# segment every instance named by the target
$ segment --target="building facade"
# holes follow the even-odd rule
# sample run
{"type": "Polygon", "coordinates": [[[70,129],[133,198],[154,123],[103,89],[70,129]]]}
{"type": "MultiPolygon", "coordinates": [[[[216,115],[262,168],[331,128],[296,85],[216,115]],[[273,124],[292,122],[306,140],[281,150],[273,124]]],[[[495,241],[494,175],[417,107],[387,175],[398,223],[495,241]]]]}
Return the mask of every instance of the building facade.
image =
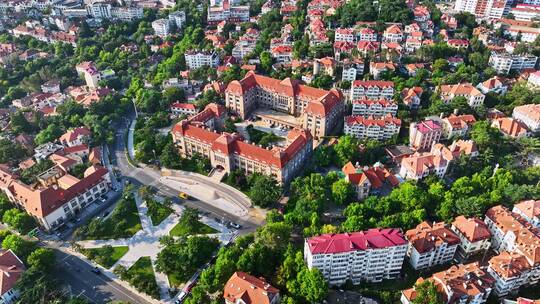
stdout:
{"type": "Polygon", "coordinates": [[[442,135],[443,130],[441,125],[438,121],[432,120],[426,120],[418,123],[411,123],[409,133],[409,143],[412,148],[418,151],[423,151],[430,150],[433,144],[438,143],[442,135]]]}
{"type": "Polygon", "coordinates": [[[385,229],[372,229],[362,232],[335,234],[326,234],[306,239],[304,247],[304,259],[309,269],[318,268],[330,285],[340,285],[349,280],[354,284],[358,284],[363,281],[374,282],[379,282],[385,279],[396,278],[400,273],[407,249],[407,242],[399,229],[389,228],[385,229]]]}
{"type": "Polygon", "coordinates": [[[357,115],[347,116],[344,119],[344,132],[346,135],[350,135],[359,139],[364,139],[387,140],[400,133],[399,132],[401,127],[401,120],[392,116],[391,114],[387,114],[386,116],[378,118],[371,116],[366,117],[357,115]]]}
{"type": "Polygon", "coordinates": [[[328,91],[303,85],[296,81],[288,78],[281,80],[259,75],[249,71],[242,80],[229,83],[225,93],[226,107],[244,119],[260,107],[302,118],[302,128],[309,130],[313,136],[317,138],[328,135],[342,121],[344,105],[342,93],[334,88],[328,91]]]}
{"type": "Polygon", "coordinates": [[[451,228],[458,236],[460,239],[460,243],[458,249],[458,256],[461,260],[465,260],[470,257],[484,253],[490,248],[491,244],[490,238],[492,238],[488,228],[484,222],[477,218],[466,218],[463,216],[457,216],[453,222],[451,228]]]}
{"type": "Polygon", "coordinates": [[[200,68],[204,66],[214,68],[219,65],[219,55],[215,52],[199,51],[195,50],[185,52],[185,58],[186,64],[191,70],[200,68]]]}
{"type": "Polygon", "coordinates": [[[430,268],[434,266],[444,264],[449,262],[453,259],[458,246],[460,243],[460,238],[450,229],[446,226],[444,222],[436,223],[422,222],[413,229],[407,231],[405,235],[409,243],[407,254],[408,259],[412,267],[417,270],[430,268]]]}

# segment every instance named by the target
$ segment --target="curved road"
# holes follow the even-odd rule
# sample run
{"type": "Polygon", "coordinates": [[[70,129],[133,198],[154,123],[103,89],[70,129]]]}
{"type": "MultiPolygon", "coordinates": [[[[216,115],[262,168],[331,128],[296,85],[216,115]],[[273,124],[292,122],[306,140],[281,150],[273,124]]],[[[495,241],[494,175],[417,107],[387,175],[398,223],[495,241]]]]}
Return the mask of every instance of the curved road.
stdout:
{"type": "Polygon", "coordinates": [[[136,167],[128,162],[126,153],[127,149],[125,136],[129,123],[125,120],[117,131],[113,149],[114,153],[111,153],[112,163],[121,171],[123,176],[127,178],[132,182],[139,185],[149,185],[157,188],[159,193],[172,197],[175,202],[181,203],[189,207],[196,208],[204,212],[211,213],[214,217],[240,223],[243,227],[241,232],[246,233],[254,230],[264,222],[264,215],[263,211],[257,208],[252,208],[249,198],[243,193],[225,184],[215,181],[208,177],[195,173],[176,170],[172,170],[172,178],[186,182],[193,182],[199,186],[208,187],[208,195],[214,190],[219,197],[231,202],[243,210],[245,215],[241,216],[232,212],[225,206],[216,207],[219,202],[210,202],[206,199],[197,195],[192,195],[197,199],[193,199],[182,201],[178,197],[181,191],[172,187],[171,183],[164,182],[161,171],[147,166],[141,167],[136,167]]]}

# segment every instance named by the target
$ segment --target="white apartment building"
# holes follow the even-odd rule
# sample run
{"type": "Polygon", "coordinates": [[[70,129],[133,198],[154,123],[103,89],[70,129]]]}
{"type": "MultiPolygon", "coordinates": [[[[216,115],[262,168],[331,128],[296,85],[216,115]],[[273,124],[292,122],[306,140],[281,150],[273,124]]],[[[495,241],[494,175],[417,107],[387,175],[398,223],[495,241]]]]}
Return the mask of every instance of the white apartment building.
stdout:
{"type": "Polygon", "coordinates": [[[340,41],[345,42],[356,42],[356,39],[354,29],[350,28],[339,28],[335,30],[335,41],[338,42],[340,41]]]}
{"type": "Polygon", "coordinates": [[[393,116],[397,116],[398,104],[392,101],[393,100],[383,99],[373,100],[365,98],[360,99],[352,101],[352,115],[371,116],[385,116],[389,114],[393,116]]]}
{"type": "Polygon", "coordinates": [[[540,104],[529,104],[520,106],[514,108],[512,116],[514,119],[518,120],[527,126],[527,127],[532,133],[540,132],[540,104]]]}
{"type": "Polygon", "coordinates": [[[144,12],[142,7],[136,6],[124,6],[120,7],[112,7],[111,10],[111,15],[113,19],[117,19],[125,21],[134,21],[132,20],[140,19],[144,17],[144,12]]]}
{"type": "Polygon", "coordinates": [[[517,6],[510,9],[510,13],[514,15],[515,19],[515,20],[524,21],[531,21],[536,20],[540,18],[540,6],[519,4],[517,6]]]}
{"type": "Polygon", "coordinates": [[[388,140],[399,133],[401,125],[401,120],[392,116],[391,114],[387,114],[386,116],[378,118],[371,116],[366,117],[362,116],[346,116],[344,119],[344,132],[346,135],[350,135],[360,139],[388,140]]]}
{"type": "Polygon", "coordinates": [[[458,246],[460,243],[460,238],[453,231],[446,227],[444,222],[429,224],[431,223],[425,221],[416,226],[416,228],[407,231],[405,235],[409,243],[407,254],[409,262],[413,268],[417,270],[430,268],[437,265],[448,263],[453,259],[458,246]]]}
{"type": "Polygon", "coordinates": [[[355,81],[358,73],[356,68],[355,67],[351,65],[352,66],[343,67],[342,72],[342,81],[348,81],[352,82],[355,81]]]}
{"type": "Polygon", "coordinates": [[[391,81],[379,81],[375,80],[369,81],[358,80],[351,83],[351,87],[350,100],[356,100],[364,98],[371,99],[392,99],[394,94],[394,83],[391,81]]]}
{"type": "Polygon", "coordinates": [[[185,23],[186,23],[186,17],[185,12],[181,11],[177,11],[170,13],[168,17],[170,23],[174,24],[175,25],[177,29],[179,29],[183,28],[185,23]]]}
{"type": "Polygon", "coordinates": [[[353,284],[358,284],[363,281],[374,282],[395,278],[399,275],[406,253],[408,244],[400,230],[392,228],[372,229],[360,232],[337,234],[326,234],[305,239],[304,254],[304,259],[309,269],[318,268],[330,285],[343,285],[347,280],[351,280],[353,284]]]}
{"type": "Polygon", "coordinates": [[[377,32],[374,30],[370,28],[363,28],[358,31],[358,41],[367,41],[376,42],[377,40],[377,32]]]}
{"type": "Polygon", "coordinates": [[[478,218],[466,218],[463,216],[457,216],[453,222],[451,228],[461,240],[457,252],[458,256],[461,260],[465,260],[472,256],[484,253],[490,248],[491,244],[490,240],[491,234],[486,224],[478,218]]]}
{"type": "Polygon", "coordinates": [[[540,200],[526,200],[515,204],[511,211],[519,215],[528,222],[535,227],[540,229],[540,200]]]}
{"type": "Polygon", "coordinates": [[[152,27],[154,31],[154,34],[162,38],[168,36],[171,32],[170,24],[169,19],[167,19],[161,18],[163,19],[158,19],[152,22],[152,27]]]}
{"type": "Polygon", "coordinates": [[[219,64],[219,55],[215,52],[193,50],[185,52],[185,57],[186,65],[191,69],[196,69],[204,66],[211,67],[217,67],[219,64]]]}
{"type": "Polygon", "coordinates": [[[504,53],[492,52],[489,61],[489,65],[495,69],[499,74],[508,74],[511,70],[520,71],[526,69],[530,69],[535,68],[538,57],[531,55],[526,54],[524,55],[512,54],[504,53]]]}
{"type": "Polygon", "coordinates": [[[442,133],[441,138],[448,139],[454,137],[464,137],[468,134],[476,120],[474,116],[469,114],[465,115],[457,115],[451,114],[450,116],[446,117],[441,120],[442,124],[442,133]]]}

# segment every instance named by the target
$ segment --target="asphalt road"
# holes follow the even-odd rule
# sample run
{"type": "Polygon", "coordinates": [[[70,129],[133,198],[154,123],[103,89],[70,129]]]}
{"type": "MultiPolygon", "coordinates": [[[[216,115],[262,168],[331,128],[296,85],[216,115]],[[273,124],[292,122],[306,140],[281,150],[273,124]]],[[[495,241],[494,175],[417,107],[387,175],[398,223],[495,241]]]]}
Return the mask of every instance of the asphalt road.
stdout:
{"type": "Polygon", "coordinates": [[[86,299],[93,303],[107,303],[113,301],[123,301],[135,304],[148,304],[149,302],[123,287],[106,276],[102,274],[91,273],[92,267],[84,261],[75,256],[67,254],[59,250],[56,250],[58,268],[55,273],[55,277],[64,282],[71,291],[71,296],[78,296],[86,299]]]}
{"type": "MultiPolygon", "coordinates": [[[[161,173],[157,170],[149,168],[137,168],[133,166],[128,162],[126,154],[126,146],[125,134],[128,127],[127,121],[124,121],[118,128],[116,135],[114,147],[109,149],[115,153],[111,157],[112,164],[121,171],[125,178],[136,185],[150,185],[156,188],[160,194],[167,196],[172,198],[174,202],[179,203],[191,208],[195,208],[214,217],[227,221],[232,221],[242,225],[240,235],[254,231],[257,227],[261,225],[261,221],[253,218],[246,220],[235,215],[226,212],[222,209],[216,207],[209,203],[192,198],[189,200],[181,200],[178,196],[181,192],[160,182],[161,173]]],[[[234,197],[239,195],[227,187],[216,183],[210,186],[229,196],[234,197]]],[[[208,182],[196,176],[188,176],[194,181],[204,184],[208,182]]]]}

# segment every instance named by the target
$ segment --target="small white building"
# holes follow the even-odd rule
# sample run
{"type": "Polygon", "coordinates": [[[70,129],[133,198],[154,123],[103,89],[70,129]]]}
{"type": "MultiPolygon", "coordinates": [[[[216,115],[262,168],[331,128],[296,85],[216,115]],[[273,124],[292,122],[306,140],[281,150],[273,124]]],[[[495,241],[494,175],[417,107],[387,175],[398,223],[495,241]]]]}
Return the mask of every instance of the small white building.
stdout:
{"type": "Polygon", "coordinates": [[[491,234],[486,224],[478,218],[466,218],[463,216],[457,216],[452,224],[451,229],[457,234],[460,239],[460,244],[458,248],[458,255],[460,259],[465,260],[472,256],[481,254],[488,250],[491,244],[490,240],[491,234]]]}
{"type": "Polygon", "coordinates": [[[204,66],[216,68],[219,64],[219,57],[216,52],[202,51],[196,50],[192,50],[185,53],[185,57],[186,65],[191,69],[196,69],[204,66]]]}
{"type": "Polygon", "coordinates": [[[170,23],[169,19],[163,19],[165,18],[161,19],[158,19],[152,22],[152,27],[154,31],[155,35],[156,35],[163,38],[167,36],[171,33],[170,23]]]}
{"type": "Polygon", "coordinates": [[[523,123],[530,131],[534,133],[536,132],[540,132],[540,104],[528,104],[526,105],[518,106],[514,108],[512,116],[515,119],[523,123]]]}

